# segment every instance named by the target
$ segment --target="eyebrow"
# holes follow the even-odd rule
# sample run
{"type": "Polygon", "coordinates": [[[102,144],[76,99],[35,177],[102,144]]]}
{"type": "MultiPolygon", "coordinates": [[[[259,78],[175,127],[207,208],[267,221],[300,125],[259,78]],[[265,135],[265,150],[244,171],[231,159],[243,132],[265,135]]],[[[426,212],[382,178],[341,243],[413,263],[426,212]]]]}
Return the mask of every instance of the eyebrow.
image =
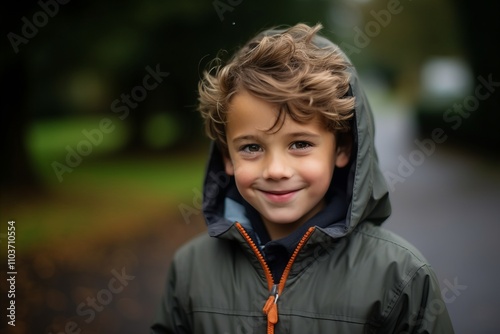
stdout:
{"type": "Polygon", "coordinates": [[[259,138],[257,136],[251,135],[241,135],[243,136],[239,136],[233,139],[232,140],[231,142],[235,144],[236,144],[243,141],[255,141],[259,138]]]}
{"type": "MultiPolygon", "coordinates": [[[[303,131],[301,132],[294,132],[286,135],[287,137],[292,138],[304,138],[313,139],[321,137],[320,135],[312,132],[303,131]]],[[[257,141],[259,138],[259,136],[251,135],[242,135],[235,138],[231,141],[232,143],[236,144],[243,141],[257,141]]]]}
{"type": "Polygon", "coordinates": [[[289,137],[294,138],[298,137],[313,138],[317,138],[321,137],[319,134],[311,132],[304,131],[302,132],[294,132],[287,135],[289,137]]]}

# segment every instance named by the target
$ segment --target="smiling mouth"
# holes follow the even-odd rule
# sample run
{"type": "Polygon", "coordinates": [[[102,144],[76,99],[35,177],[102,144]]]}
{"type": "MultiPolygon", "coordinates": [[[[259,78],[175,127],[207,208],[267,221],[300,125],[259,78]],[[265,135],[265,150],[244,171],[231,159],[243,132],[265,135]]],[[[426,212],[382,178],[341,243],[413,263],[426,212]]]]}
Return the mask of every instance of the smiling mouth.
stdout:
{"type": "Polygon", "coordinates": [[[287,202],[293,199],[300,189],[295,189],[297,190],[286,190],[276,191],[260,190],[264,195],[266,198],[272,202],[281,203],[287,202]]]}

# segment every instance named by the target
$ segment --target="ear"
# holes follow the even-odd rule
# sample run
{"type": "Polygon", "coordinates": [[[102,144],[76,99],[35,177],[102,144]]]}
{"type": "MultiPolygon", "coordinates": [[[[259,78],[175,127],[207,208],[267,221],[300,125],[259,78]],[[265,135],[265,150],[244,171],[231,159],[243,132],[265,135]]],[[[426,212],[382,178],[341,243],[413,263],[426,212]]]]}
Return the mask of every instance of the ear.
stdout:
{"type": "Polygon", "coordinates": [[[350,159],[351,151],[352,141],[348,141],[347,143],[343,143],[343,145],[337,147],[336,152],[335,162],[335,166],[339,168],[345,167],[348,163],[350,159]]]}
{"type": "Polygon", "coordinates": [[[225,170],[226,174],[229,175],[234,175],[234,167],[232,162],[230,158],[226,155],[224,155],[223,160],[224,160],[225,170]]]}

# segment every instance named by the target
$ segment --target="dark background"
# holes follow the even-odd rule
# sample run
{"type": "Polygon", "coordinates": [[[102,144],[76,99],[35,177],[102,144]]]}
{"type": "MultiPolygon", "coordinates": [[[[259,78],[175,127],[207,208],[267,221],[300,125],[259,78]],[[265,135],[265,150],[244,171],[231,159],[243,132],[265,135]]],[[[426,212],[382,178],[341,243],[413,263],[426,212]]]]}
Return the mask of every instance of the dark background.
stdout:
{"type": "MultiPolygon", "coordinates": [[[[145,333],[161,294],[164,277],[173,251],[184,241],[205,229],[199,209],[201,184],[207,145],[196,109],[196,89],[201,73],[216,55],[226,60],[233,51],[256,33],[271,26],[322,22],[323,34],[341,46],[359,70],[376,115],[378,147],[382,169],[391,184],[394,214],[386,225],[414,243],[433,264],[443,289],[456,281],[463,287],[447,305],[458,333],[495,333],[500,329],[498,277],[498,225],[500,221],[499,106],[500,75],[497,48],[499,38],[498,7],[494,1],[369,0],[219,1],[67,1],[10,1],[1,8],[2,46],[0,58],[2,137],[0,224],[2,272],[6,272],[8,220],[16,221],[16,327],[8,326],[4,315],[0,327],[10,333],[60,333],[80,330],[84,333],[145,333]],[[447,138],[426,152],[415,141],[430,143],[434,129],[441,129],[447,138]],[[122,270],[130,278],[119,292],[110,292],[109,282],[122,270]],[[402,161],[414,159],[413,170],[402,178],[398,170],[402,161]],[[163,73],[156,80],[144,78],[156,71],[163,73]],[[488,97],[478,98],[476,87],[483,85],[480,92],[488,97]]],[[[8,302],[6,281],[2,273],[1,283],[2,303],[8,302]]]]}

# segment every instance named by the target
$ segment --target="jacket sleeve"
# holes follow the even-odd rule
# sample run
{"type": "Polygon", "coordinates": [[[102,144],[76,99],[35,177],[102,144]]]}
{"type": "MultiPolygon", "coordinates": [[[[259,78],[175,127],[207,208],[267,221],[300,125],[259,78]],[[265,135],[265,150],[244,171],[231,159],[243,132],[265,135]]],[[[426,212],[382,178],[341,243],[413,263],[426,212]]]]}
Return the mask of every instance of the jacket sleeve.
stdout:
{"type": "Polygon", "coordinates": [[[445,334],[454,333],[453,327],[445,304],[442,297],[438,281],[432,269],[424,264],[413,276],[403,288],[402,292],[396,300],[386,319],[386,324],[380,332],[387,333],[410,334],[429,334],[434,333],[445,334]]]}
{"type": "Polygon", "coordinates": [[[188,314],[180,299],[184,295],[179,291],[181,287],[180,287],[177,280],[178,276],[176,269],[175,260],[169,270],[167,277],[165,290],[151,327],[150,334],[185,334],[192,333],[188,314]]]}

